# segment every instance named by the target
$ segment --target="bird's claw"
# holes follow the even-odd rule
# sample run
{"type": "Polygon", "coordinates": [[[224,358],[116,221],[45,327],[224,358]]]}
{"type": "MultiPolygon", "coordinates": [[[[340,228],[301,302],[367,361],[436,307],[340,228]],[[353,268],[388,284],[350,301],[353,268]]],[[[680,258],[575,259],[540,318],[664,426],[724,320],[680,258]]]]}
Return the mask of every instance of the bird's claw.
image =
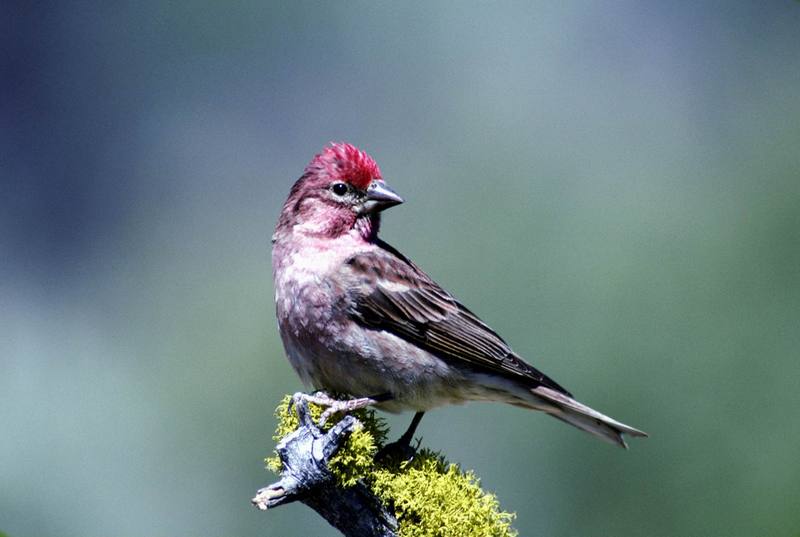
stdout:
{"type": "Polygon", "coordinates": [[[319,391],[312,394],[298,392],[293,395],[290,409],[293,405],[297,409],[299,418],[305,425],[310,419],[310,415],[308,411],[308,402],[321,406],[327,407],[322,413],[316,425],[319,427],[323,426],[332,415],[338,413],[348,413],[380,402],[380,400],[372,397],[365,397],[342,400],[338,400],[333,398],[323,391],[319,391]]]}
{"type": "Polygon", "coordinates": [[[387,444],[380,449],[376,454],[374,458],[376,462],[383,464],[398,463],[410,462],[416,455],[421,443],[421,439],[417,439],[415,447],[409,442],[401,439],[387,444]]]}
{"type": "Polygon", "coordinates": [[[334,413],[348,413],[358,409],[373,405],[380,401],[370,397],[363,397],[359,398],[344,400],[332,400],[327,409],[322,414],[319,421],[320,426],[324,424],[334,413]]]}

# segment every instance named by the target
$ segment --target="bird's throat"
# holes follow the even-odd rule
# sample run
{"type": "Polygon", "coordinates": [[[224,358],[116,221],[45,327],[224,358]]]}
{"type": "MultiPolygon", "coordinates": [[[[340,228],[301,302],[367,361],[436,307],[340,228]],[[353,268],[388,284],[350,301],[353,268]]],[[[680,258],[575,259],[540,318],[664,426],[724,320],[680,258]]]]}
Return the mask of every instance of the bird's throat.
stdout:
{"type": "Polygon", "coordinates": [[[354,224],[354,228],[365,241],[373,242],[376,238],[380,227],[380,216],[377,212],[372,214],[362,215],[357,218],[354,224]]]}

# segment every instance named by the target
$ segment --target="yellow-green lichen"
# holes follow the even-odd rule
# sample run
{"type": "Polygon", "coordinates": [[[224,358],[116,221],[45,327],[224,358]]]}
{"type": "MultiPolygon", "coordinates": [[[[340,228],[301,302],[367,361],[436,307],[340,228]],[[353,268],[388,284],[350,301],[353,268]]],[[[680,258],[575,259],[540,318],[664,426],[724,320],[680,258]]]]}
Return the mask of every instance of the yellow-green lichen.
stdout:
{"type": "MultiPolygon", "coordinates": [[[[344,445],[330,461],[329,466],[338,483],[345,487],[351,486],[361,479],[370,486],[374,494],[395,512],[399,523],[401,537],[461,537],[465,536],[496,537],[512,537],[518,535],[510,524],[515,515],[500,510],[496,497],[480,488],[479,481],[472,472],[462,472],[456,464],[449,464],[442,455],[427,449],[420,449],[411,461],[402,463],[392,462],[376,463],[373,456],[385,444],[388,426],[370,409],[363,409],[352,413],[364,426],[352,433],[344,445]]],[[[299,426],[296,413],[289,410],[290,397],[286,396],[275,412],[279,422],[274,438],[277,442],[299,426]]],[[[268,469],[278,472],[282,469],[280,459],[275,454],[266,460],[268,469]]],[[[311,403],[309,407],[313,420],[317,420],[324,409],[311,403]]],[[[326,431],[338,421],[336,416],[323,427],[326,431]]]]}
{"type": "Polygon", "coordinates": [[[480,488],[479,481],[472,472],[462,472],[456,464],[449,464],[442,455],[427,449],[421,449],[411,461],[397,465],[376,468],[370,479],[372,491],[387,504],[392,505],[400,525],[400,534],[404,537],[460,537],[464,536],[507,537],[515,536],[516,532],[510,525],[515,515],[500,510],[498,501],[493,494],[485,492],[480,488]]]}

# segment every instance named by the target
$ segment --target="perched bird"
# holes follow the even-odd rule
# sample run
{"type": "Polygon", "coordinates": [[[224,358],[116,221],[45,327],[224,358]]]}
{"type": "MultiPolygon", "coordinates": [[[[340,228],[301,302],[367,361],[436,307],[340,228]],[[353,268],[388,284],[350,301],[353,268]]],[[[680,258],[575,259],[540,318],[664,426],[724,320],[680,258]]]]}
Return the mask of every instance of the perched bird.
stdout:
{"type": "Polygon", "coordinates": [[[341,404],[326,400],[337,411],[373,404],[390,412],[413,410],[417,414],[400,441],[409,442],[424,412],[440,405],[479,401],[496,401],[543,412],[619,446],[627,447],[622,434],[639,437],[647,435],[576,401],[567,390],[524,360],[495,332],[405,256],[379,238],[380,212],[404,201],[383,180],[378,166],[368,154],[347,143],[333,143],[313,158],[292,188],[282,209],[272,240],[272,260],[277,318],[287,357],[305,384],[328,392],[349,394],[358,398],[341,404]]]}

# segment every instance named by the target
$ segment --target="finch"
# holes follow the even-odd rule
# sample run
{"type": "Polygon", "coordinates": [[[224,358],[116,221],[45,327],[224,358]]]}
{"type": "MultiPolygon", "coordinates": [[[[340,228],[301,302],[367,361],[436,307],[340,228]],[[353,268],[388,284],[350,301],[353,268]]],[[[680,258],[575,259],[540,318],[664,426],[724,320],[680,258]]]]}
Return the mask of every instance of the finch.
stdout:
{"type": "Polygon", "coordinates": [[[383,180],[379,167],[368,154],[347,143],[332,143],[315,156],[292,187],[284,204],[273,235],[272,264],[277,318],[282,341],[289,361],[305,384],[330,393],[345,393],[359,398],[347,409],[369,403],[389,412],[416,411],[412,425],[400,440],[409,441],[424,412],[437,406],[475,401],[495,401],[541,411],[614,444],[627,448],[623,434],[641,438],[647,434],[613,419],[575,400],[565,388],[526,362],[499,335],[399,251],[378,238],[381,211],[404,202],[383,180]]]}

